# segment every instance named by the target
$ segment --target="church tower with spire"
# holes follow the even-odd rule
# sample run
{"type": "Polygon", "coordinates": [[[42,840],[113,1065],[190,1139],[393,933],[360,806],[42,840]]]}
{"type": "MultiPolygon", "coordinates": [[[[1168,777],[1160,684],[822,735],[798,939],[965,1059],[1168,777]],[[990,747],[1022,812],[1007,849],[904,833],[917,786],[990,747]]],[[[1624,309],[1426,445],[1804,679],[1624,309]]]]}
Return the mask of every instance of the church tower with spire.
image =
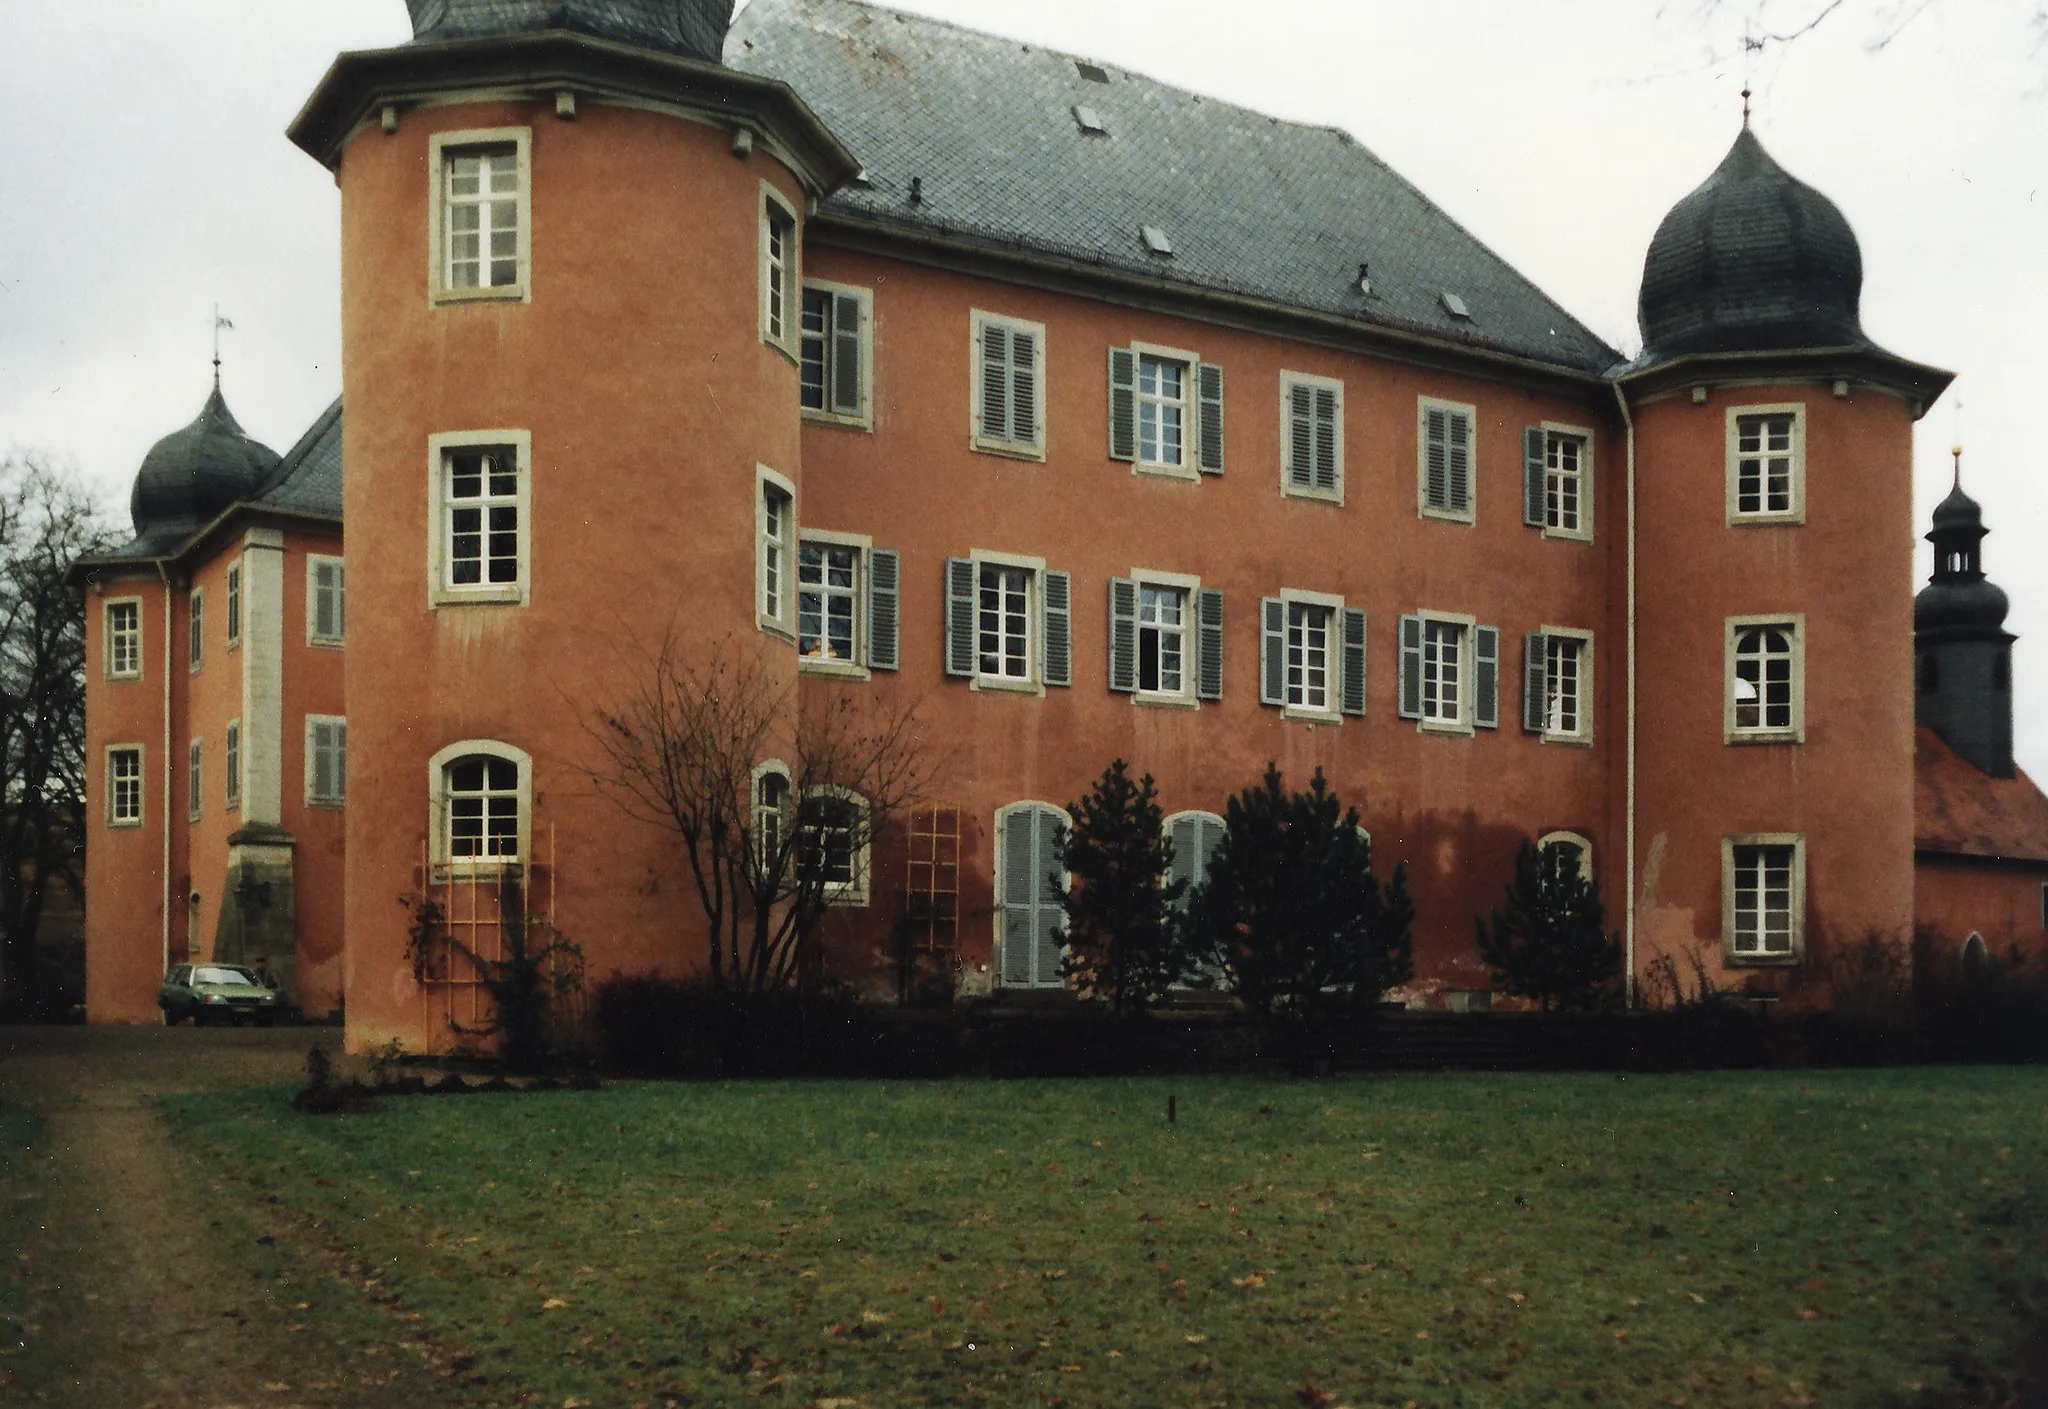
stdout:
{"type": "Polygon", "coordinates": [[[2014,636],[2003,628],[2009,605],[2006,594],[1985,577],[1981,542],[1987,534],[1979,505],[1961,489],[1959,449],[1955,486],[1934,512],[1931,530],[1924,536],[1934,546],[1934,572],[1914,602],[1914,636],[1917,659],[1915,702],[1916,722],[1933,729],[1949,746],[1991,778],[2014,777],[2011,648],[2014,636]]]}

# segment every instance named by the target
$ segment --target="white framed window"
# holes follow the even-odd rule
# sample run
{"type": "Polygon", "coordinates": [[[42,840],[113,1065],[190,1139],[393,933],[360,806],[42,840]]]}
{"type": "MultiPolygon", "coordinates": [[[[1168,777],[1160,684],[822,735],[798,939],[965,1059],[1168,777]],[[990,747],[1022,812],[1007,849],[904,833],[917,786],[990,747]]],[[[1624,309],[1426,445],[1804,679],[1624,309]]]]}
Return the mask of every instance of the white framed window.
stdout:
{"type": "Polygon", "coordinates": [[[432,801],[430,837],[434,861],[452,875],[524,864],[529,854],[531,803],[531,755],[498,741],[469,740],[444,747],[429,760],[428,784],[432,801]]]}
{"type": "Polygon", "coordinates": [[[1062,900],[1069,878],[1061,865],[1060,834],[1072,821],[1063,809],[1043,802],[1027,801],[1008,805],[997,813],[994,830],[997,919],[998,981],[1005,988],[1062,988],[1064,948],[1057,939],[1065,923],[1062,900]]]}
{"type": "Polygon", "coordinates": [[[1205,474],[1221,474],[1224,468],[1223,419],[1223,369],[1190,351],[1137,343],[1108,349],[1109,457],[1132,464],[1134,471],[1194,480],[1205,474]]]}
{"type": "Polygon", "coordinates": [[[1798,742],[1803,740],[1804,717],[1803,614],[1779,616],[1740,616],[1727,618],[1725,629],[1726,677],[1725,735],[1728,742],[1798,742]]]}
{"type": "Polygon", "coordinates": [[[764,466],[757,466],[755,501],[757,538],[756,568],[757,626],[764,631],[795,639],[796,594],[792,571],[796,545],[795,490],[791,481],[764,466]]]}
{"type": "Polygon", "coordinates": [[[227,650],[236,650],[240,645],[242,630],[242,565],[237,562],[229,565],[226,575],[226,612],[225,633],[227,650]]]}
{"type": "Polygon", "coordinates": [[[1204,589],[1198,577],[1138,568],[1128,577],[1110,581],[1109,689],[1136,696],[1138,703],[1196,706],[1202,700],[1220,700],[1222,688],[1223,594],[1217,589],[1204,589]]]}
{"type": "Polygon", "coordinates": [[[345,606],[345,572],[343,559],[335,556],[309,555],[307,562],[307,641],[309,645],[329,647],[341,645],[345,638],[346,625],[345,606]]]}
{"type": "Polygon", "coordinates": [[[195,673],[202,669],[204,657],[204,637],[205,597],[203,588],[192,588],[188,595],[188,657],[190,670],[195,673]]]}
{"type": "Polygon", "coordinates": [[[1398,684],[1399,716],[1417,721],[1423,731],[1464,734],[1498,726],[1499,664],[1499,628],[1477,624],[1472,617],[1459,614],[1427,611],[1400,618],[1400,678],[1398,684]]]}
{"type": "Polygon", "coordinates": [[[1577,629],[1548,626],[1525,637],[1524,728],[1552,742],[1585,743],[1592,741],[1591,688],[1593,661],[1593,634],[1577,629]]]}
{"type": "Polygon", "coordinates": [[[203,746],[201,738],[191,738],[188,744],[188,774],[187,781],[188,821],[199,822],[203,813],[203,746]]]}
{"type": "Polygon", "coordinates": [[[1805,407],[1799,403],[1729,407],[1726,414],[1727,454],[1727,510],[1730,524],[1804,522],[1804,493],[1805,407]]]}
{"type": "Polygon", "coordinates": [[[241,799],[241,735],[239,719],[228,721],[225,730],[224,763],[224,807],[230,811],[238,810],[241,799]]]}
{"type": "Polygon", "coordinates": [[[109,746],[105,754],[107,786],[107,825],[111,828],[141,827],[144,820],[144,747],[138,743],[109,746]]]}
{"type": "Polygon", "coordinates": [[[765,181],[761,183],[760,269],[761,339],[795,358],[799,355],[798,325],[800,301],[798,221],[794,208],[781,193],[765,181]]]}
{"type": "Polygon", "coordinates": [[[1418,507],[1420,516],[1467,523],[1474,522],[1473,464],[1476,458],[1475,432],[1476,414],[1474,406],[1424,397],[1418,399],[1418,507]]]}
{"type": "Polygon", "coordinates": [[[793,817],[792,792],[787,766],[777,759],[758,764],[753,771],[752,826],[752,855],[756,868],[772,867],[781,864],[783,844],[793,817]]]}
{"type": "Polygon", "coordinates": [[[1724,957],[1731,964],[1796,963],[1803,953],[1805,897],[1805,838],[1796,834],[1742,834],[1723,838],[1723,899],[1724,957]]]}
{"type": "Polygon", "coordinates": [[[1344,384],[1340,380],[1283,370],[1281,374],[1282,494],[1342,503],[1344,495],[1344,384]]]}
{"type": "Polygon", "coordinates": [[[438,303],[483,299],[524,300],[530,296],[530,247],[531,129],[510,127],[439,133],[429,139],[429,170],[432,174],[429,220],[429,300],[438,303]]]}
{"type": "Polygon", "coordinates": [[[1047,339],[1044,325],[974,309],[971,313],[972,355],[972,404],[971,447],[977,451],[1036,460],[1045,459],[1046,409],[1043,391],[1047,339]]]}
{"type": "Polygon", "coordinates": [[[800,537],[797,555],[796,638],[800,667],[806,671],[867,678],[872,669],[898,669],[900,604],[900,557],[895,551],[874,548],[868,537],[809,530],[800,537]]]}
{"type": "Polygon", "coordinates": [[[1039,692],[1045,687],[1071,685],[1071,579],[1067,573],[1048,571],[1043,559],[977,550],[968,558],[947,561],[946,668],[949,675],[971,678],[974,688],[1039,692]]]}
{"type": "Polygon", "coordinates": [[[1585,541],[1592,539],[1593,434],[1591,429],[1547,423],[1525,430],[1524,494],[1526,523],[1542,530],[1544,536],[1585,541]]]}
{"type": "Polygon", "coordinates": [[[129,680],[142,678],[142,603],[140,598],[120,598],[105,602],[103,619],[105,676],[111,680],[129,680]]]}
{"type": "Polygon", "coordinates": [[[310,807],[333,808],[344,805],[346,797],[346,723],[344,717],[308,715],[305,722],[305,800],[310,807]]]}
{"type": "Polygon", "coordinates": [[[523,605],[530,600],[530,434],[520,430],[490,431],[430,435],[430,605],[443,606],[477,603],[523,605]]]}
{"type": "Polygon", "coordinates": [[[1581,834],[1563,830],[1550,832],[1538,838],[1536,844],[1540,852],[1547,852],[1553,847],[1567,848],[1577,856],[1579,875],[1588,882],[1593,881],[1593,851],[1591,842],[1581,834]]]}
{"type": "Polygon", "coordinates": [[[818,281],[805,281],[802,293],[800,362],[800,405],[807,419],[872,428],[873,313],[872,290],[818,281]]]}
{"type": "Polygon", "coordinates": [[[1336,722],[1341,715],[1363,715],[1366,708],[1366,613],[1346,606],[1342,597],[1286,589],[1278,596],[1261,602],[1261,703],[1279,706],[1290,716],[1317,722],[1336,722]]]}
{"type": "Polygon", "coordinates": [[[868,803],[854,793],[820,790],[801,798],[796,808],[798,877],[817,877],[829,904],[852,907],[865,906],[869,899],[869,838],[868,803]]]}

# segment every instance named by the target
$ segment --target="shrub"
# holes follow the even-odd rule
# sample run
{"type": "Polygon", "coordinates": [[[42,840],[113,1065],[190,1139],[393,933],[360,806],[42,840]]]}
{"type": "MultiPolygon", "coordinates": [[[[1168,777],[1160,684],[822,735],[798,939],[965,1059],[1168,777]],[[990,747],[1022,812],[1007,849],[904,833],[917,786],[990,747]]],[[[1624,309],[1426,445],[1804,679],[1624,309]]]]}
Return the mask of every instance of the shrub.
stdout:
{"type": "Polygon", "coordinates": [[[1605,911],[1594,885],[1581,873],[1579,849],[1556,842],[1541,849],[1526,838],[1517,850],[1513,880],[1507,886],[1504,906],[1492,912],[1491,921],[1475,919],[1479,949],[1507,993],[1537,1000],[1542,1009],[1590,1009],[1607,1005],[1614,998],[1622,967],[1620,936],[1605,931],[1605,911]]]}
{"type": "Polygon", "coordinates": [[[607,1070],[624,1074],[688,1076],[782,1076],[847,1072],[859,1066],[864,1025],[859,1008],[845,992],[827,988],[752,992],[703,977],[686,979],[615,974],[596,990],[594,1012],[602,1061],[607,1070]]]}
{"type": "Polygon", "coordinates": [[[1069,807],[1075,824],[1061,831],[1062,862],[1073,883],[1061,894],[1066,923],[1059,939],[1068,949],[1063,971],[1086,993],[1107,997],[1119,1018],[1131,1016],[1162,995],[1188,968],[1173,910],[1186,882],[1168,880],[1174,854],[1150,773],[1133,783],[1120,757],[1106,769],[1087,796],[1069,807]]]}

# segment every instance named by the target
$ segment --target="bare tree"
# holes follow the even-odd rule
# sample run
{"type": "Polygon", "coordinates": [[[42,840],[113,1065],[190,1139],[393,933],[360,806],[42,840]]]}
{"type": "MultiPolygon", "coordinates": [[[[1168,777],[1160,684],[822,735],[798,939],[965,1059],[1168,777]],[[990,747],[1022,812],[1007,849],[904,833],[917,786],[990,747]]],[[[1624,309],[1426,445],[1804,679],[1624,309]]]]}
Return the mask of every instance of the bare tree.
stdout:
{"type": "Polygon", "coordinates": [[[816,680],[801,692],[774,679],[763,656],[727,641],[699,659],[689,655],[671,630],[626,698],[596,714],[589,729],[604,759],[592,780],[630,816],[675,833],[706,921],[712,982],[754,993],[795,985],[813,955],[819,923],[840,891],[863,884],[872,844],[896,816],[928,798],[945,762],[927,738],[917,701],[895,702],[865,690],[816,680]]]}
{"type": "MultiPolygon", "coordinates": [[[[1775,5],[1766,0],[1762,5],[1739,7],[1750,22],[1741,46],[1753,52],[1796,43],[1839,15],[1863,25],[1863,46],[1874,52],[1884,50],[1926,12],[1952,0],[1787,0],[1775,5]]],[[[2023,15],[2033,31],[2037,51],[2048,36],[2048,7],[2035,0],[2009,0],[2016,15],[2023,15]]],[[[1672,0],[1665,9],[1683,8],[1691,11],[1695,22],[1710,21],[1738,8],[1731,0],[1672,0]]]]}
{"type": "Polygon", "coordinates": [[[0,1017],[37,1017],[40,922],[49,887],[60,880],[82,892],[82,847],[86,834],[84,808],[84,620],[79,594],[66,578],[73,561],[111,546],[109,535],[89,497],[34,455],[12,454],[0,461],[0,1017]]]}

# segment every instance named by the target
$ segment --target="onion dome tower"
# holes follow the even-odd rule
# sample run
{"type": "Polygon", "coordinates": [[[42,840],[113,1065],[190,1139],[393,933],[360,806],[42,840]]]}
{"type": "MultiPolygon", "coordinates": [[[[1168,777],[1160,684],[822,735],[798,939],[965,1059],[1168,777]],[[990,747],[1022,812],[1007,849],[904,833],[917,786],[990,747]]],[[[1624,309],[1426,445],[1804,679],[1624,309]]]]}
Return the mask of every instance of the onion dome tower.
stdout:
{"type": "Polygon", "coordinates": [[[1667,214],[1649,247],[1639,301],[1639,320],[1647,357],[1667,358],[1690,353],[1871,346],[1860,325],[1861,257],[1854,233],[1833,201],[1785,172],[1746,125],[1716,170],[1667,214]]]}
{"type": "Polygon", "coordinates": [[[2014,637],[2003,628],[2009,605],[2006,593],[1985,578],[1980,544],[1987,533],[1979,505],[1961,490],[1958,449],[1956,485],[1934,512],[1927,540],[1934,545],[1935,572],[1914,600],[1914,623],[1917,657],[1916,722],[1934,729],[1950,746],[1988,776],[2014,777],[2010,652],[2014,637]]]}
{"type": "Polygon", "coordinates": [[[246,435],[231,413],[217,383],[195,422],[157,442],[143,461],[131,494],[131,514],[138,538],[169,549],[231,505],[254,492],[280,463],[280,455],[246,435]]]}

